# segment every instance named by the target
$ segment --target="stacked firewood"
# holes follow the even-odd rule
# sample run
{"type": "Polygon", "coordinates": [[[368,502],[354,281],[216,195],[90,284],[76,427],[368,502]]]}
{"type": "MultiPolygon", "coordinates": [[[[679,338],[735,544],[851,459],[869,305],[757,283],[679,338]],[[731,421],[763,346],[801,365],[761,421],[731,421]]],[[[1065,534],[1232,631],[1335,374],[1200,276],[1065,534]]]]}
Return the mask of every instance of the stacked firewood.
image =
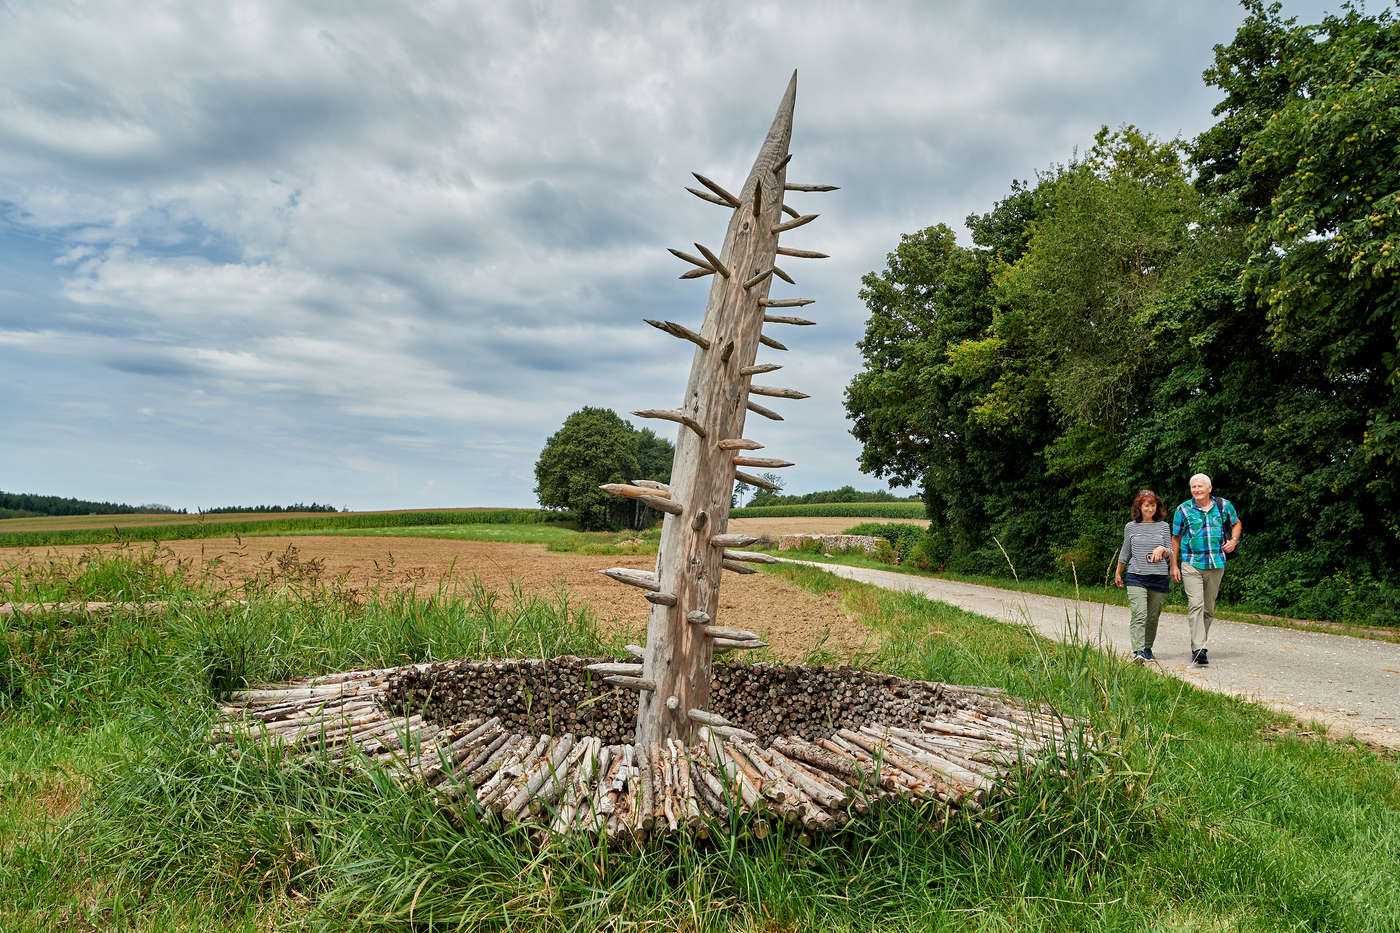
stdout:
{"type": "MultiPolygon", "coordinates": [[[[511,728],[536,734],[574,732],[618,744],[632,741],[637,700],[635,691],[613,687],[588,666],[599,666],[597,658],[561,657],[557,658],[489,661],[458,660],[405,669],[390,680],[385,699],[391,709],[419,712],[427,720],[441,724],[460,722],[489,709],[511,728]]],[[[875,721],[907,726],[957,707],[992,703],[986,692],[901,678],[842,666],[834,668],[717,663],[713,669],[710,711],[754,734],[765,744],[780,734],[799,735],[814,739],[826,737],[839,728],[854,728],[875,721]]]]}
{"type": "Polygon", "coordinates": [[[978,810],[1025,766],[1064,752],[1082,740],[1080,729],[1041,709],[1018,704],[997,691],[906,680],[862,671],[734,665],[722,670],[732,708],[756,711],[749,716],[700,713],[699,743],[689,748],[674,740],[645,746],[631,744],[632,714],[617,707],[612,732],[580,731],[567,724],[604,721],[577,709],[607,703],[610,691],[591,687],[583,657],[546,660],[441,663],[338,674],[234,694],[213,737],[220,742],[251,734],[345,766],[383,765],[401,781],[424,783],[440,799],[477,807],[503,821],[526,823],[544,832],[601,832],[620,840],[684,831],[704,835],[735,820],[761,835],[773,820],[791,822],[805,831],[835,829],[875,807],[902,798],[934,802],[939,815],[978,810]],[[558,718],[554,729],[537,730],[534,703],[522,701],[534,688],[558,718]],[[829,700],[844,707],[826,719],[800,712],[829,700]],[[491,668],[504,686],[495,694],[480,685],[491,668]],[[468,715],[449,722],[447,710],[460,711],[467,695],[476,703],[468,715]],[[873,711],[864,724],[845,721],[851,710],[873,711]],[[549,701],[572,697],[573,712],[549,701]],[[551,690],[552,675],[566,683],[551,690]],[[581,693],[575,678],[594,691],[581,693]]]}

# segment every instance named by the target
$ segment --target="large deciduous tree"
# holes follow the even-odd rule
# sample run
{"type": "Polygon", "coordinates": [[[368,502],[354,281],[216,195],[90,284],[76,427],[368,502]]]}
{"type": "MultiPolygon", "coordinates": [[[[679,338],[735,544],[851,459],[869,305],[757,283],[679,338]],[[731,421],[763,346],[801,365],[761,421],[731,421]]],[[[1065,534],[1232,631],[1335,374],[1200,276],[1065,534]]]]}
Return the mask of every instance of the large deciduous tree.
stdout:
{"type": "Polygon", "coordinates": [[[629,483],[640,478],[668,482],[674,446],[648,429],[638,431],[608,408],[585,407],[570,415],[559,430],[547,440],[534,469],[537,481],[535,491],[541,506],[573,510],[581,527],[594,530],[624,527],[641,528],[655,519],[656,514],[631,500],[619,499],[598,488],[605,483],[629,483]]]}
{"type": "MultiPolygon", "coordinates": [[[[1269,339],[1277,350],[1294,355],[1318,373],[1296,415],[1300,432],[1316,435],[1318,403],[1331,412],[1333,481],[1362,482],[1379,514],[1395,516],[1400,504],[1400,26],[1389,9],[1370,17],[1350,6],[1312,26],[1281,17],[1279,5],[1247,0],[1247,15],[1232,44],[1218,46],[1206,79],[1227,95],[1215,111],[1220,119],[1196,141],[1195,156],[1201,189],[1223,199],[1229,220],[1243,229],[1249,251],[1242,282],[1267,313],[1269,339]]],[[[1400,521],[1387,522],[1393,545],[1400,521]]]]}
{"type": "Polygon", "coordinates": [[[1305,27],[1252,0],[1233,44],[1219,47],[1206,79],[1226,92],[1218,123],[1189,146],[1159,142],[1131,127],[1101,133],[1087,154],[1013,191],[988,214],[968,218],[974,246],[962,248],[942,225],[902,238],[883,273],[863,279],[870,318],[861,348],[866,366],[849,384],[846,400],[865,469],[899,484],[921,484],[932,522],[927,555],[953,569],[999,569],[998,541],[1021,568],[1044,573],[1058,557],[1098,571],[1111,560],[1133,491],[1149,484],[1175,503],[1190,473],[1205,470],[1241,508],[1251,537],[1225,581],[1230,594],[1271,608],[1383,620],[1400,613],[1400,588],[1385,582],[1400,571],[1400,166],[1400,28],[1389,11],[1370,18],[1352,9],[1305,27]]]}

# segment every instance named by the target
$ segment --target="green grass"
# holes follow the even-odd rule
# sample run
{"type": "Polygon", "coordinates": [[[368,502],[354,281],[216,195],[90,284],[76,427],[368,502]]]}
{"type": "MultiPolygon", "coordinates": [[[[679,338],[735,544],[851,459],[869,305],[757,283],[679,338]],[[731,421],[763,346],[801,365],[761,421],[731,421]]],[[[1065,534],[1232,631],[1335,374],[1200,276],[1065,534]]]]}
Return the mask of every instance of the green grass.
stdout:
{"type": "MultiPolygon", "coordinates": [[[[21,586],[56,588],[68,574],[89,589],[170,600],[161,613],[78,616],[51,614],[10,619],[0,644],[0,929],[21,933],[51,929],[214,930],[986,930],[1393,930],[1400,903],[1400,764],[1354,745],[1305,740],[1284,720],[1260,707],[1207,693],[1079,645],[1050,644],[1031,633],[906,594],[887,593],[805,567],[781,566],[772,573],[833,598],[880,634],[882,647],[863,663],[900,675],[1000,686],[1088,718],[1104,737],[1097,751],[1076,760],[1064,776],[1041,772],[987,816],[934,831],[917,807],[893,807],[844,834],[803,846],[780,831],[760,842],[746,836],[628,851],[574,838],[540,850],[520,835],[479,826],[467,811],[445,812],[420,793],[396,791],[381,775],[340,773],[249,743],[234,757],[209,753],[203,740],[222,692],[248,682],[437,658],[608,652],[591,615],[561,592],[549,599],[493,594],[469,583],[421,596],[346,591],[306,569],[239,590],[247,605],[210,608],[229,593],[206,588],[190,570],[131,551],[56,567],[21,586]]],[[[14,597],[15,576],[0,578],[0,600],[14,597]]]]}
{"type": "Polygon", "coordinates": [[[220,537],[323,533],[402,527],[484,524],[531,524],[573,521],[572,513],[535,509],[477,509],[456,511],[444,510],[417,512],[331,513],[309,517],[274,518],[245,521],[197,520],[189,522],[95,528],[77,528],[7,532],[0,531],[0,547],[36,547],[60,545],[105,544],[128,542],[152,542],[220,537]]]}
{"type": "Polygon", "coordinates": [[[925,505],[921,502],[887,502],[841,503],[767,506],[738,508],[731,510],[730,517],[740,518],[759,517],[849,517],[926,519],[925,505]]]}

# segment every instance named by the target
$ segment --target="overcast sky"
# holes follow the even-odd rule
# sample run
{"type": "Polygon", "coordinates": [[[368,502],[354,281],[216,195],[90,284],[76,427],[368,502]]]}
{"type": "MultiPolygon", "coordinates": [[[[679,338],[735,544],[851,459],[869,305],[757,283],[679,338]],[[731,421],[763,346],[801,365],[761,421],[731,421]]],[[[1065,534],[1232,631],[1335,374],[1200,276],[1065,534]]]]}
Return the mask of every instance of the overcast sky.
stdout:
{"type": "MultiPolygon", "coordinates": [[[[684,192],[693,169],[731,187],[741,184],[793,69],[799,74],[789,181],[841,185],[840,192],[789,196],[789,203],[822,218],[784,237],[784,244],[832,253],[829,261],[791,260],[798,287],[774,285],[774,297],[812,297],[817,328],[785,329],[782,382],[811,393],[810,400],[776,403],[788,420],[751,425],[746,433],[799,465],[784,472],[789,491],[884,485],[860,473],[841,394],[860,364],[860,275],[881,268],[900,235],[941,221],[955,227],[1006,194],[1011,183],[1087,147],[1099,126],[1131,122],[1162,137],[1201,132],[1219,95],[1200,80],[1214,43],[1229,42],[1244,13],[1223,0],[1160,2],[659,3],[421,2],[0,2],[0,489],[190,508],[313,500],[358,509],[534,504],[532,467],[545,440],[578,407],[676,407],[690,366],[688,346],[640,323],[661,316],[698,328],[709,280],[684,281],[666,247],[721,243],[728,215],[684,192]]],[[[1285,10],[1313,23],[1328,4],[1292,2],[1285,10]]],[[[669,438],[675,425],[648,423],[669,438]]]]}

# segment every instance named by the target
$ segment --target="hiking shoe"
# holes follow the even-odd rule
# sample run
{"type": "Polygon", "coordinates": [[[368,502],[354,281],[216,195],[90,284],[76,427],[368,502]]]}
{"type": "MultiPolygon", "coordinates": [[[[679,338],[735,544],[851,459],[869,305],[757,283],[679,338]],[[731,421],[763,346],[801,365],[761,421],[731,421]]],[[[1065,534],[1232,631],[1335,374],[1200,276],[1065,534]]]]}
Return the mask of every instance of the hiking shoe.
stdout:
{"type": "Polygon", "coordinates": [[[1192,662],[1199,666],[1207,666],[1209,662],[1207,655],[1207,649],[1200,649],[1192,652],[1192,662]]]}
{"type": "Polygon", "coordinates": [[[1141,653],[1143,657],[1146,661],[1155,661],[1155,658],[1151,648],[1149,647],[1144,649],[1141,653]]]}
{"type": "Polygon", "coordinates": [[[1148,658],[1144,651],[1134,651],[1132,658],[1132,663],[1140,665],[1145,663],[1148,658]]]}

